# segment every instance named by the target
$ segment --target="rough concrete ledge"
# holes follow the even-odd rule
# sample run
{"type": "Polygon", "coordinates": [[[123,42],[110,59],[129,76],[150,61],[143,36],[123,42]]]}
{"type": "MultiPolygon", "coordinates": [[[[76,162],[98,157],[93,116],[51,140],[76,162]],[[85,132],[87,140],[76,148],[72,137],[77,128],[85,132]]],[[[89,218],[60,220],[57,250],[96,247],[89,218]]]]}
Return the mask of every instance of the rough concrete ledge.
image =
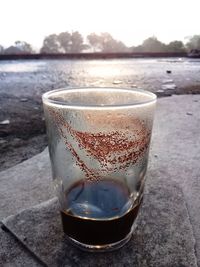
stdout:
{"type": "Polygon", "coordinates": [[[21,243],[4,228],[4,230],[1,228],[3,226],[0,222],[0,245],[1,243],[0,250],[0,266],[5,267],[25,267],[29,266],[33,267],[37,267],[41,266],[40,262],[32,256],[30,252],[21,243]]]}
{"type": "Polygon", "coordinates": [[[156,179],[147,185],[144,201],[141,210],[137,223],[137,227],[131,240],[125,247],[115,252],[103,253],[95,253],[95,254],[83,252],[71,245],[63,234],[58,206],[57,199],[51,200],[32,208],[25,210],[18,214],[10,216],[2,221],[4,226],[15,236],[26,246],[28,250],[35,254],[42,262],[48,266],[131,266],[153,266],[161,267],[167,266],[180,267],[197,266],[194,250],[194,242],[192,230],[182,192],[175,182],[168,179],[164,181],[156,176],[156,179]]]}
{"type": "Polygon", "coordinates": [[[4,171],[0,172],[0,219],[10,215],[18,213],[22,209],[30,207],[47,200],[54,196],[52,188],[51,170],[48,152],[46,148],[43,152],[26,161],[4,171]]]}

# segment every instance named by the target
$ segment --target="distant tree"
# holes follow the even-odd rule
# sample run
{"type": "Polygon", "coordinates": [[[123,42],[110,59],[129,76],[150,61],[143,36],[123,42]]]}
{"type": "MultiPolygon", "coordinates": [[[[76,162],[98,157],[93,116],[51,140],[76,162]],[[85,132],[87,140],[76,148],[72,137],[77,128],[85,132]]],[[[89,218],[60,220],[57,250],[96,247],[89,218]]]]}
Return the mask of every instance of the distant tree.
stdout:
{"type": "Polygon", "coordinates": [[[82,47],[82,51],[85,52],[89,50],[91,49],[89,48],[91,48],[89,44],[83,44],[82,47]]]}
{"type": "Polygon", "coordinates": [[[114,40],[113,44],[112,48],[113,47],[114,52],[128,52],[129,50],[129,49],[122,41],[118,41],[114,40]]]}
{"type": "Polygon", "coordinates": [[[102,33],[99,35],[93,33],[87,36],[87,38],[90,44],[93,49],[93,51],[100,51],[105,53],[108,52],[124,52],[128,50],[128,49],[123,42],[115,40],[111,35],[111,34],[104,32],[106,33],[102,33]]]}
{"type": "Polygon", "coordinates": [[[78,53],[82,51],[83,49],[87,49],[89,47],[83,43],[83,38],[81,34],[77,31],[71,33],[67,32],[63,32],[58,35],[54,34],[52,34],[46,37],[43,42],[43,46],[41,49],[41,53],[58,53],[62,52],[67,53],[78,53]]]}
{"type": "Polygon", "coordinates": [[[64,53],[65,52],[71,52],[71,34],[68,32],[63,32],[59,34],[57,40],[58,38],[58,40],[60,44],[60,46],[64,53]]]}
{"type": "Polygon", "coordinates": [[[102,32],[100,36],[101,50],[103,52],[113,52],[114,44],[115,41],[114,38],[111,36],[112,35],[106,32],[103,33],[102,32]]]}
{"type": "Polygon", "coordinates": [[[9,47],[4,50],[4,54],[16,54],[14,55],[20,54],[24,54],[24,51],[23,51],[17,47],[15,46],[11,46],[9,47]]]}
{"type": "Polygon", "coordinates": [[[185,48],[183,43],[182,41],[178,41],[177,40],[170,42],[167,46],[166,44],[166,48],[167,52],[185,52],[185,48]]]}
{"type": "Polygon", "coordinates": [[[15,44],[16,47],[24,53],[32,53],[34,52],[31,45],[28,43],[24,41],[16,41],[15,44]]]}
{"type": "Polygon", "coordinates": [[[148,52],[148,51],[151,52],[164,52],[166,49],[165,44],[161,42],[155,37],[151,37],[145,40],[144,41],[142,45],[144,49],[148,52]]]}
{"type": "Polygon", "coordinates": [[[48,36],[44,39],[42,48],[41,48],[40,52],[43,53],[59,53],[61,49],[59,39],[58,41],[58,36],[56,34],[52,34],[48,36]]]}
{"type": "Polygon", "coordinates": [[[139,46],[133,46],[130,48],[131,52],[143,52],[144,49],[143,49],[142,45],[137,45],[139,46]]]}
{"type": "Polygon", "coordinates": [[[102,52],[115,52],[114,49],[116,44],[116,40],[114,40],[114,38],[109,33],[105,32],[106,33],[101,33],[100,37],[102,48],[102,52]]]}
{"type": "Polygon", "coordinates": [[[126,52],[127,50],[127,48],[123,42],[116,40],[108,33],[102,33],[100,36],[101,41],[102,45],[102,52],[126,52]]]}
{"type": "Polygon", "coordinates": [[[197,49],[199,50],[200,48],[200,35],[195,35],[191,37],[190,36],[188,43],[187,42],[186,46],[188,50],[197,49]]]}
{"type": "Polygon", "coordinates": [[[97,52],[102,50],[101,39],[101,37],[95,33],[92,33],[88,35],[87,38],[88,41],[90,45],[93,50],[93,52],[97,52]]]}
{"type": "Polygon", "coordinates": [[[0,46],[0,54],[3,54],[4,52],[4,48],[1,44],[0,46]]]}
{"type": "Polygon", "coordinates": [[[153,36],[154,37],[150,37],[143,41],[142,45],[140,45],[134,48],[134,52],[166,52],[166,45],[158,40],[157,38],[153,36]]]}
{"type": "Polygon", "coordinates": [[[78,53],[82,51],[84,47],[83,40],[83,38],[81,34],[77,31],[73,32],[72,31],[71,38],[71,52],[74,53],[78,53]]]}

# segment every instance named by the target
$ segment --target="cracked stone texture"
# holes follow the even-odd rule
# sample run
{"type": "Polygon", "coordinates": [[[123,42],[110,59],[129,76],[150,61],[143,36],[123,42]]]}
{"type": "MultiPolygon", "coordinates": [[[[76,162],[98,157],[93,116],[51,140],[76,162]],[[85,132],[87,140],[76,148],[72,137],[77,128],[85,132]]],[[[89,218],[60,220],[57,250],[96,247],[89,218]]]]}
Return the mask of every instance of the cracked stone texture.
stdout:
{"type": "Polygon", "coordinates": [[[152,142],[152,150],[149,165],[151,170],[155,170],[158,176],[162,178],[162,173],[168,173],[169,177],[178,183],[182,190],[187,207],[191,223],[193,228],[193,232],[196,241],[195,248],[198,264],[200,267],[200,199],[199,195],[200,189],[200,95],[191,95],[189,96],[184,95],[180,96],[174,96],[170,98],[163,98],[158,101],[154,131],[152,142]]]}
{"type": "Polygon", "coordinates": [[[51,173],[50,163],[47,148],[43,152],[26,161],[4,171],[0,172],[0,219],[1,219],[12,214],[16,214],[20,210],[24,209],[42,202],[51,198],[54,196],[52,188],[51,173]]]}
{"type": "MultiPolygon", "coordinates": [[[[200,200],[199,196],[200,188],[200,163],[199,165],[200,156],[200,95],[183,95],[181,96],[175,96],[159,99],[157,109],[152,141],[152,146],[149,163],[149,177],[148,184],[152,181],[160,180],[163,185],[169,181],[176,184],[176,188],[180,187],[183,193],[183,201],[187,210],[189,217],[187,217],[188,229],[191,225],[191,229],[190,237],[187,244],[190,248],[194,235],[194,248],[198,263],[200,265],[200,206],[200,200]]],[[[52,197],[53,195],[50,184],[50,170],[47,150],[25,162],[0,173],[0,219],[11,214],[16,214],[20,210],[42,202],[52,197]]],[[[190,267],[193,262],[187,265],[190,267]]],[[[189,251],[192,255],[193,250],[189,251]]],[[[154,258],[154,252],[151,257],[154,258]]],[[[146,265],[137,265],[141,267],[146,265]]],[[[184,236],[184,232],[181,234],[184,236]]]]}
{"type": "Polygon", "coordinates": [[[181,267],[196,266],[196,259],[194,253],[194,241],[187,211],[182,193],[182,191],[176,183],[170,180],[167,173],[162,175],[162,179],[159,178],[155,172],[149,173],[149,181],[145,193],[140,215],[138,218],[136,230],[130,242],[123,248],[115,252],[103,253],[90,253],[82,252],[68,243],[62,229],[57,199],[54,199],[33,208],[27,210],[3,220],[4,225],[26,245],[29,250],[33,252],[48,266],[123,266],[140,266],[149,267],[153,266],[162,267],[166,266],[181,267]]]}
{"type": "MultiPolygon", "coordinates": [[[[38,267],[42,266],[38,261],[31,256],[30,252],[29,252],[21,245],[19,241],[18,241],[12,236],[11,236],[9,232],[3,231],[0,227],[0,242],[1,246],[0,253],[0,266],[7,267],[25,267],[29,266],[34,267],[38,267]]],[[[1,223],[0,226],[1,228],[1,223]]]]}

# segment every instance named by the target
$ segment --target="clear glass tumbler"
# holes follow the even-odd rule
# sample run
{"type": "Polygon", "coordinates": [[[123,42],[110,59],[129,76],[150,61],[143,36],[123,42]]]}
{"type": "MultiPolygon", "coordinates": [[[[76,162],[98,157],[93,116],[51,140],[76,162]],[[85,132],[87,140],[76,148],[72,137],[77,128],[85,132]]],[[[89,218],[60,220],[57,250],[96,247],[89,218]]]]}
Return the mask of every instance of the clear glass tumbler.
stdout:
{"type": "Polygon", "coordinates": [[[75,88],[55,90],[43,94],[43,101],[48,137],[53,179],[59,200],[63,229],[70,241],[80,248],[91,251],[104,251],[116,249],[124,245],[130,238],[135,225],[135,222],[143,196],[143,192],[147,167],[149,147],[156,101],[156,95],[147,91],[139,90],[111,88],[75,88]]]}

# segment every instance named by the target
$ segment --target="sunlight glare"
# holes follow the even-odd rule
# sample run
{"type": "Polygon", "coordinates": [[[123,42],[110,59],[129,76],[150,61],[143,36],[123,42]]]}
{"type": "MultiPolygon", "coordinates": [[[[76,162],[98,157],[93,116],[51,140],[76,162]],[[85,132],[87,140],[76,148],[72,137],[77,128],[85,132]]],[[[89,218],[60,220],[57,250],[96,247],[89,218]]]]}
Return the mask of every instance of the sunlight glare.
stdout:
{"type": "Polygon", "coordinates": [[[90,61],[92,62],[88,62],[89,67],[88,65],[87,71],[88,75],[92,77],[104,77],[106,78],[115,76],[117,77],[120,75],[121,71],[121,70],[116,62],[116,65],[115,63],[111,61],[106,62],[98,61],[90,61]]]}

